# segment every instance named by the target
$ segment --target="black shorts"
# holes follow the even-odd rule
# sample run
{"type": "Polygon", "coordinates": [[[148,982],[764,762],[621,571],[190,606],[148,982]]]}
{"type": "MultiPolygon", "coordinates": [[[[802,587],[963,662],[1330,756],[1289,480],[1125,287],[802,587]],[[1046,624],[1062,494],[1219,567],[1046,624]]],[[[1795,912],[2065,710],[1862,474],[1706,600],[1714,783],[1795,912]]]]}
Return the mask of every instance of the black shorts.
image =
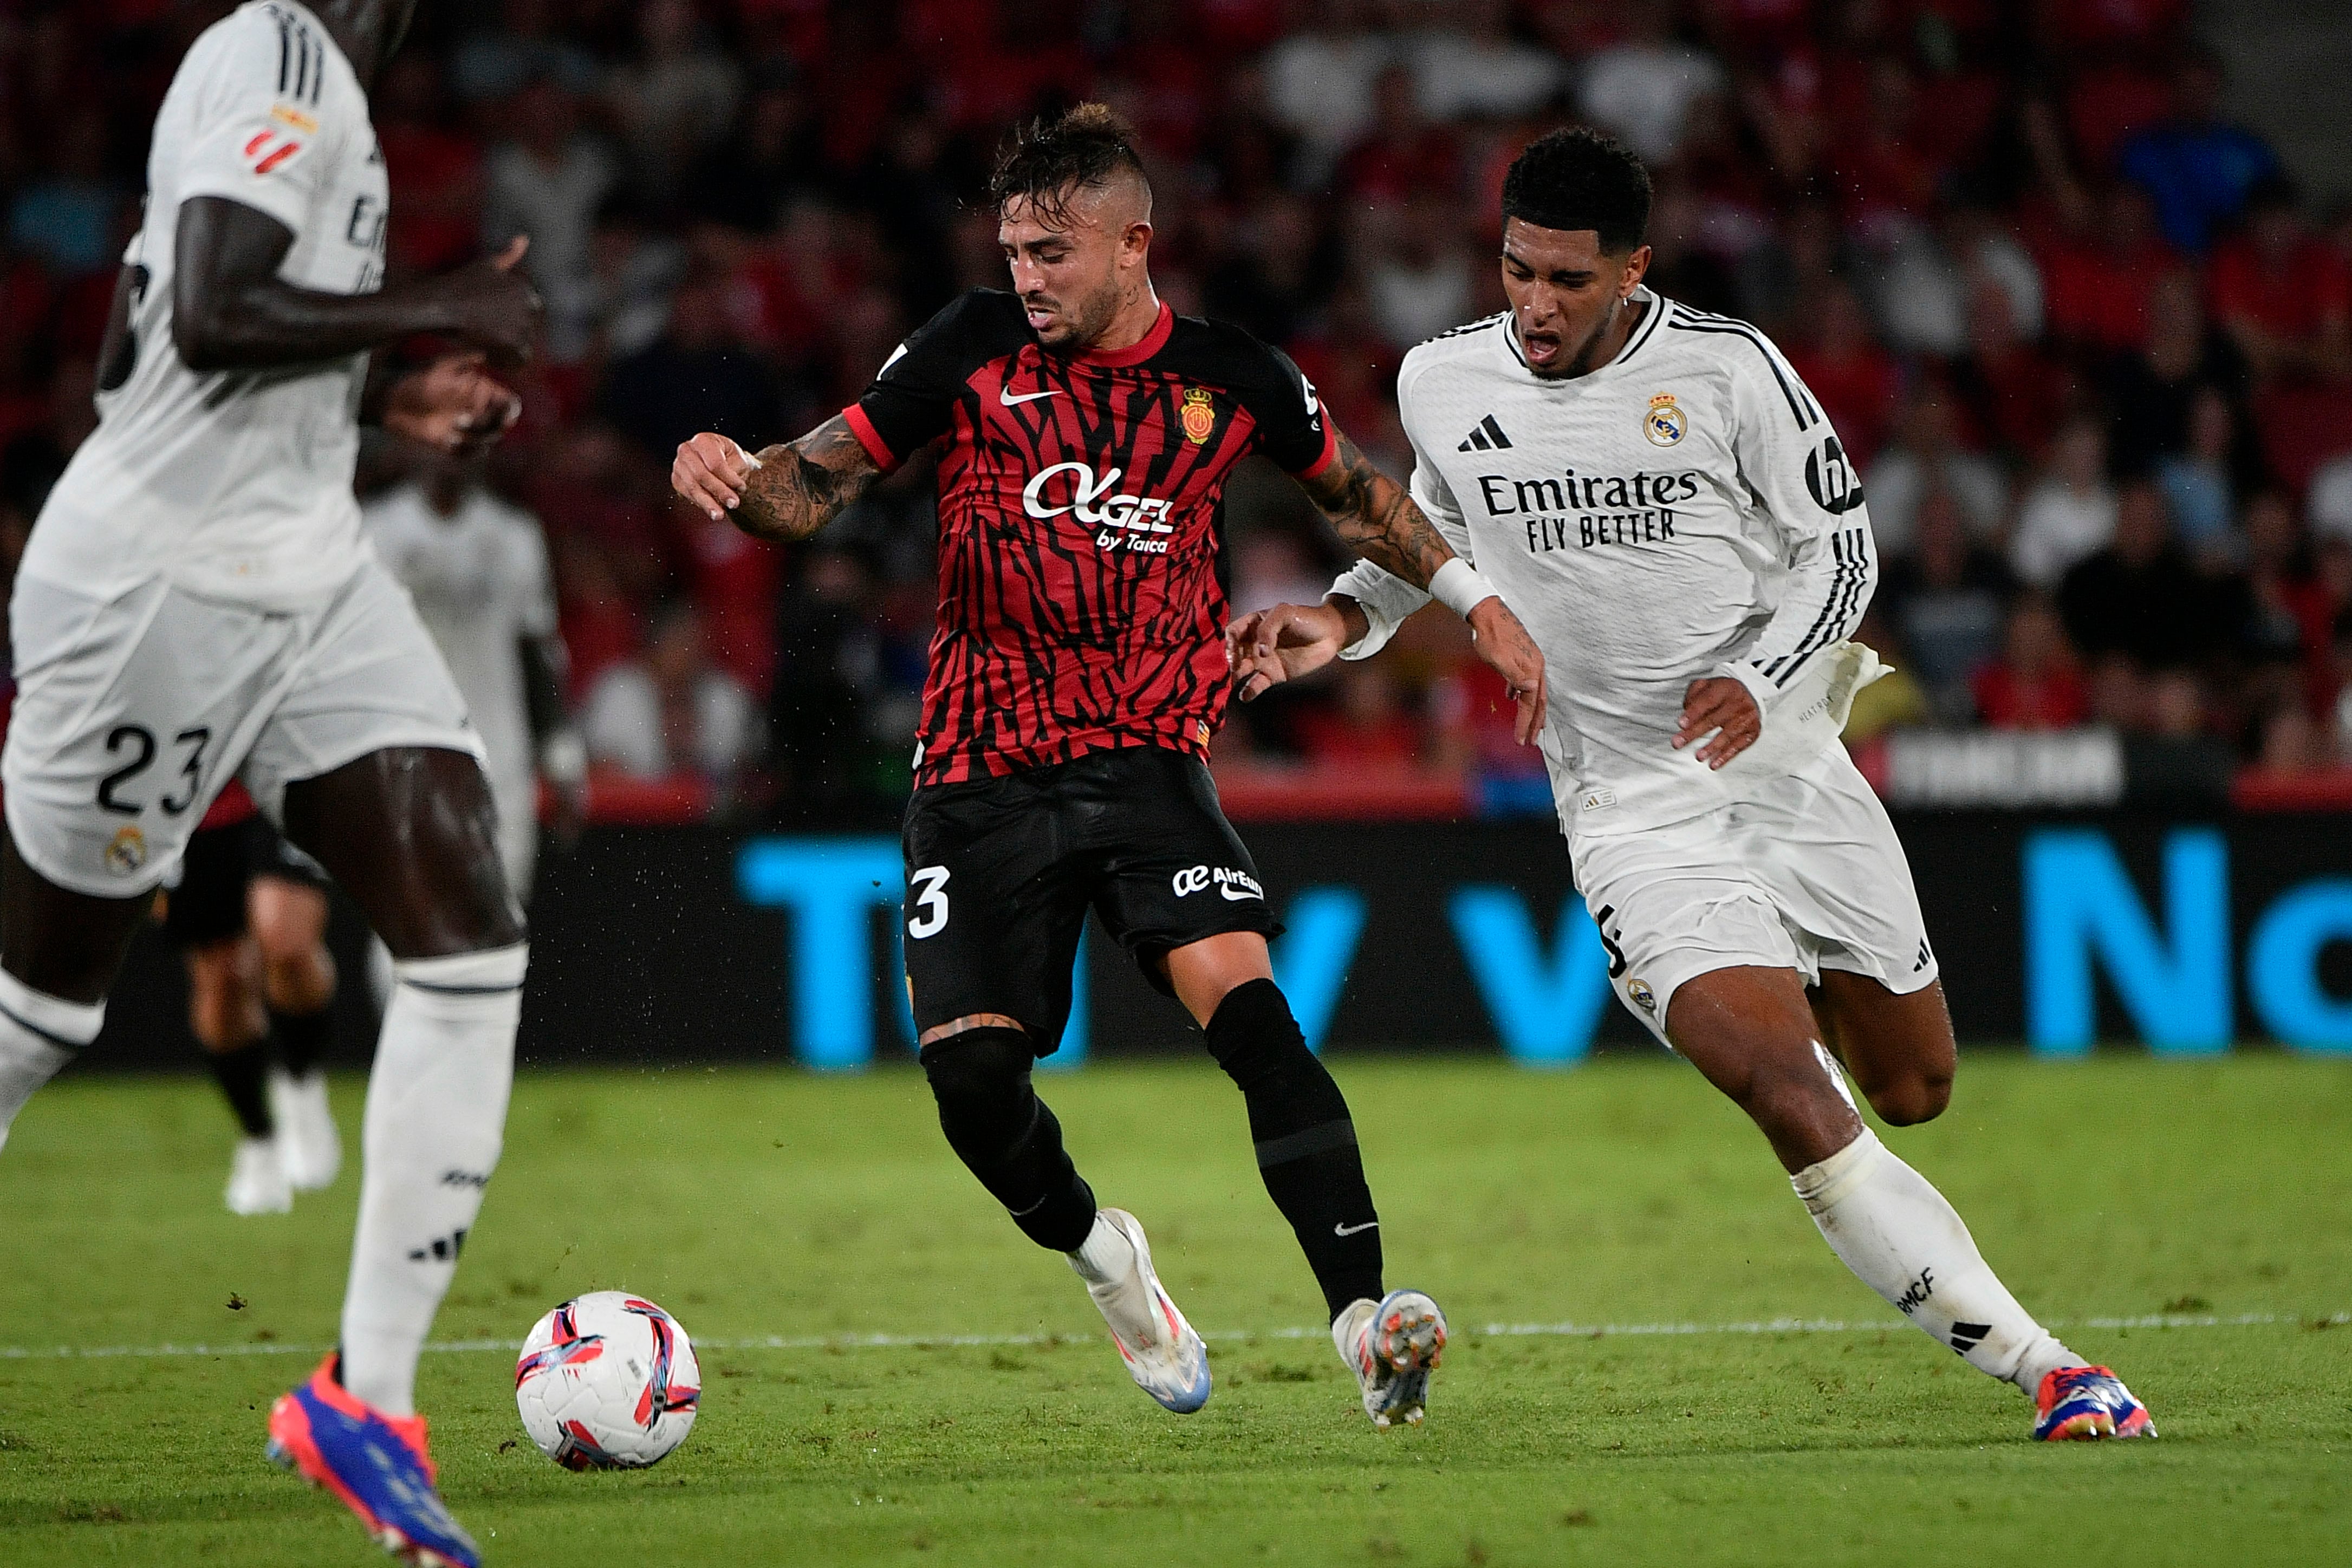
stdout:
{"type": "Polygon", "coordinates": [[[910,800],[902,831],[907,875],[905,948],[911,1004],[918,1032],[976,1012],[1008,1015],[1027,1029],[1040,1056],[1055,1051],[1071,1006],[1073,966],[1088,907],[1163,991],[1152,960],[1169,949],[1232,931],[1278,934],[1251,857],[1219,807],[1211,774],[1200,759],[1168,749],[1138,747],[1102,752],[1003,778],[920,788],[910,800]]]}
{"type": "Polygon", "coordinates": [[[184,948],[209,946],[241,935],[247,927],[247,889],[255,876],[272,876],[322,889],[328,884],[325,873],[314,860],[284,840],[266,820],[257,815],[218,828],[199,830],[192,835],[183,859],[179,881],[167,894],[163,924],[169,939],[184,948]]]}

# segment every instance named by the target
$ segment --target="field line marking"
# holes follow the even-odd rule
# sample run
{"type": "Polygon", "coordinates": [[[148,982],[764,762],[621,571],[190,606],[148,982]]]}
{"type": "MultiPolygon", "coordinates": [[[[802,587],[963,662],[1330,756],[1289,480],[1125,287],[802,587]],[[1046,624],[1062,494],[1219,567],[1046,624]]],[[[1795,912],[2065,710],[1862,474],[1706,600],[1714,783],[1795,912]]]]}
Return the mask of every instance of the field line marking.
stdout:
{"type": "MultiPolygon", "coordinates": [[[[1488,1323],[1472,1331],[1488,1337],[1583,1338],[1871,1333],[1900,1328],[1903,1320],[1857,1322],[1790,1318],[1728,1322],[1592,1323],[1561,1322],[1488,1323]]],[[[831,1336],[759,1336],[731,1339],[694,1339],[698,1350],[823,1350],[1015,1347],[1084,1342],[1092,1336],[1051,1334],[963,1335],[849,1334],[831,1336]]],[[[0,1346],[0,1360],[322,1356],[332,1345],[266,1342],[219,1345],[167,1343],[150,1346],[0,1346]]],[[[2352,1311],[2329,1313],[2154,1314],[2049,1321],[2050,1329],[2205,1329],[2306,1324],[2352,1325],[2352,1311]]],[[[1254,1342],[1319,1340],[1328,1336],[1327,1328],[1290,1327],[1255,1331],[1225,1331],[1202,1334],[1207,1341],[1242,1345],[1254,1342]]],[[[520,1353],[520,1340],[474,1339],[427,1343],[424,1349],[434,1354],[520,1353]]]]}

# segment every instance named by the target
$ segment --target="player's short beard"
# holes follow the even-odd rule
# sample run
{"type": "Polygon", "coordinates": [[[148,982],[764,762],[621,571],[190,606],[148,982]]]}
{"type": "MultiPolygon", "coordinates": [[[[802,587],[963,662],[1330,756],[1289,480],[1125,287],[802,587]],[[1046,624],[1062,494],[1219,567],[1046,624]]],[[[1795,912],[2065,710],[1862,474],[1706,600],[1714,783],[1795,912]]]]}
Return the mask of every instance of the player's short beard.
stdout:
{"type": "Polygon", "coordinates": [[[1600,344],[1613,326],[1626,301],[1621,298],[1612,300],[1587,338],[1563,368],[1552,373],[1559,379],[1573,379],[1588,374],[1593,368],[1592,361],[1600,344]]]}
{"type": "Polygon", "coordinates": [[[1059,342],[1040,343],[1047,351],[1066,355],[1076,355],[1089,350],[1109,328],[1121,306],[1121,290],[1116,276],[1101,288],[1065,306],[1065,320],[1069,324],[1070,333],[1059,342]]]}

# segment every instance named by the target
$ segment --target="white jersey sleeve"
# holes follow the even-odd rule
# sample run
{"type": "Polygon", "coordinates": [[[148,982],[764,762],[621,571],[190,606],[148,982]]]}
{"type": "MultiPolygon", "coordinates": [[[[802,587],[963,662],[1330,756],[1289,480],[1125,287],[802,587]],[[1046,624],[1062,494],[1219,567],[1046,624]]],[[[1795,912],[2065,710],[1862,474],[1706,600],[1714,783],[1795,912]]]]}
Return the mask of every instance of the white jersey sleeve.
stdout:
{"type": "Polygon", "coordinates": [[[1795,371],[1760,333],[1752,335],[1759,352],[1732,360],[1733,446],[1740,477],[1778,534],[1787,574],[1780,599],[1751,646],[1715,673],[1741,680],[1766,711],[1797,682],[1819,655],[1852,636],[1877,586],[1878,564],[1859,477],[1824,413],[1795,371]]]}
{"type": "MultiPolygon", "coordinates": [[[[1382,649],[1407,619],[1432,601],[1432,595],[1369,560],[1360,559],[1335,581],[1328,593],[1354,598],[1363,610],[1370,627],[1365,636],[1339,651],[1342,659],[1366,659],[1382,649]]],[[[1403,396],[1403,383],[1412,371],[1410,361],[1400,377],[1400,406],[1415,460],[1408,488],[1411,498],[1438,530],[1454,554],[1475,567],[1476,562],[1465,517],[1442,471],[1427,456],[1422,433],[1414,429],[1411,402],[1403,396]]]]}
{"type": "Polygon", "coordinates": [[[264,7],[236,17],[236,25],[209,32],[191,54],[186,66],[199,89],[185,129],[192,137],[180,154],[177,201],[215,195],[262,211],[299,236],[311,224],[348,128],[325,102],[329,73],[325,46],[316,32],[282,8],[264,7]]]}

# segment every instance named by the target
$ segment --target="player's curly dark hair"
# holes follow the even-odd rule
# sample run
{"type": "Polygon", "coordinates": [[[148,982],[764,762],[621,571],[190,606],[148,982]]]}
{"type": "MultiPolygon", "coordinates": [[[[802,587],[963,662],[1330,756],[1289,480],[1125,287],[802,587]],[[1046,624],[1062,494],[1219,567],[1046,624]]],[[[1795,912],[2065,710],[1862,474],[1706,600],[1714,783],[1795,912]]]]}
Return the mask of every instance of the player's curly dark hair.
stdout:
{"type": "Polygon", "coordinates": [[[1580,126],[1553,130],[1529,144],[1508,167],[1503,186],[1502,214],[1506,223],[1514,216],[1538,227],[1563,230],[1595,229],[1603,253],[1624,256],[1643,243],[1654,194],[1651,180],[1640,159],[1627,146],[1601,131],[1580,126]]]}
{"type": "Polygon", "coordinates": [[[1000,212],[1012,199],[1024,199],[1040,219],[1055,228],[1066,226],[1069,217],[1067,203],[1078,191],[1101,189],[1122,172],[1132,174],[1149,193],[1149,181],[1132,142],[1133,131],[1127,122],[1106,104],[1081,102],[1050,121],[1043,116],[1013,131],[1000,148],[986,192],[992,205],[1000,212]]]}

